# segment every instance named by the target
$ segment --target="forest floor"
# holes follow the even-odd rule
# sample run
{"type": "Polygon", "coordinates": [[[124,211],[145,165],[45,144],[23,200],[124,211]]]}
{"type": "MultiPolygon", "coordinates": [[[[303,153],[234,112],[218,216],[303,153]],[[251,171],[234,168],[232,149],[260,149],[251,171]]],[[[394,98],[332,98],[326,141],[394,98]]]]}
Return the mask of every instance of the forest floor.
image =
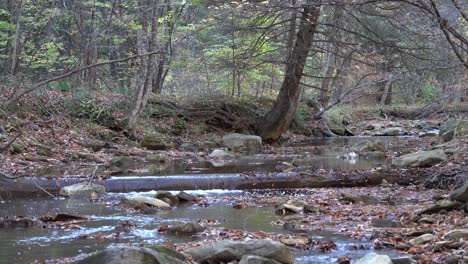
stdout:
{"type": "MultiPolygon", "coordinates": [[[[384,180],[377,186],[342,188],[320,188],[307,195],[301,195],[299,203],[313,205],[314,210],[297,214],[283,208],[278,214],[291,214],[296,217],[274,223],[290,230],[325,230],[346,234],[359,240],[372,241],[374,249],[388,247],[415,257],[422,263],[444,263],[448,256],[461,255],[468,259],[468,240],[451,239],[446,236],[451,230],[468,230],[467,209],[458,204],[432,210],[426,210],[433,206],[450,204],[449,196],[450,190],[459,186],[468,176],[468,139],[458,139],[445,143],[436,135],[424,135],[419,133],[437,129],[452,113],[438,113],[415,120],[379,112],[374,109],[360,109],[346,115],[348,126],[355,134],[372,136],[376,127],[381,128],[398,127],[402,129],[400,135],[409,136],[402,147],[385,152],[386,159],[422,150],[428,150],[439,146],[449,154],[447,160],[432,167],[417,169],[403,169],[390,165],[363,170],[344,172],[334,169],[318,169],[321,174],[360,175],[370,171],[390,171],[407,179],[401,183],[384,180]],[[430,241],[418,244],[409,240],[424,234],[432,234],[430,241]],[[437,179],[430,185],[426,180],[431,177],[437,179]]],[[[199,114],[204,118],[189,116],[175,108],[154,104],[144,116],[138,129],[141,134],[135,139],[129,139],[117,121],[123,114],[113,111],[100,101],[92,100],[81,103],[74,113],[64,114],[51,108],[50,102],[10,114],[4,113],[1,125],[2,146],[0,171],[6,177],[20,177],[41,174],[49,167],[67,167],[64,171],[56,175],[42,175],[52,177],[77,177],[103,179],[110,175],[124,174],[132,171],[109,169],[112,162],[116,157],[129,156],[144,160],[150,155],[159,154],[170,160],[183,160],[187,162],[197,162],[210,160],[209,155],[213,149],[222,147],[222,135],[230,131],[215,126],[216,122],[226,125],[225,119],[229,117],[224,107],[219,120],[208,120],[209,116],[199,114]],[[145,135],[156,135],[161,150],[149,150],[140,144],[145,135]],[[94,169],[80,170],[83,166],[89,168],[100,166],[106,168],[97,175],[94,169]]],[[[304,109],[296,127],[284,135],[277,146],[264,146],[263,152],[254,156],[264,159],[304,159],[326,149],[333,145],[308,146],[307,141],[317,122],[309,118],[311,109],[304,109]]],[[[333,250],[333,244],[309,241],[300,234],[273,235],[262,232],[248,232],[237,230],[227,230],[211,226],[204,232],[212,237],[201,242],[179,243],[172,246],[179,251],[215,240],[251,238],[272,238],[294,248],[315,248],[319,250],[333,250]]],[[[238,209],[269,204],[282,205],[299,198],[285,194],[272,198],[267,196],[240,197],[232,205],[238,209]]],[[[275,168],[282,172],[298,172],[306,174],[318,170],[313,166],[298,166],[290,162],[284,162],[275,168]]],[[[233,118],[229,121],[233,127],[241,121],[233,118]]],[[[206,206],[213,202],[208,198],[199,204],[206,206]]],[[[213,108],[209,108],[204,114],[213,113],[213,108]]],[[[457,115],[466,119],[466,112],[457,115]]],[[[349,146],[349,151],[354,151],[353,146],[349,146]]],[[[245,177],[249,177],[249,172],[245,172],[245,177]]]]}

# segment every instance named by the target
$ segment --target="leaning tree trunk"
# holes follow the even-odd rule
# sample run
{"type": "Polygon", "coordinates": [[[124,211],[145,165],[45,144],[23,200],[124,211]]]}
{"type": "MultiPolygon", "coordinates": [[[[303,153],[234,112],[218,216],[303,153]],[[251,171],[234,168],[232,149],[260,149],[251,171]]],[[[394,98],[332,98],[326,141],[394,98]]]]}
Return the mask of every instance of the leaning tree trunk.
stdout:
{"type": "Polygon", "coordinates": [[[272,109],[263,117],[257,123],[257,134],[265,140],[277,140],[290,126],[295,116],[300,90],[300,82],[308,54],[311,47],[315,30],[320,13],[320,4],[315,5],[309,5],[304,8],[299,29],[296,36],[295,45],[290,57],[286,70],[285,76],[277,99],[272,109]]]}

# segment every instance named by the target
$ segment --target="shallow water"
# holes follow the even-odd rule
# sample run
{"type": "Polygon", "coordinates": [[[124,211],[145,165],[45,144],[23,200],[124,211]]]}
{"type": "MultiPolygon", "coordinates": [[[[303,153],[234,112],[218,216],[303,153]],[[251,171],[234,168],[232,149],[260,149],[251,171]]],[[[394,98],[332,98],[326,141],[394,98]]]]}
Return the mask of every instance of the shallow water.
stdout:
{"type": "MultiPolygon", "coordinates": [[[[124,212],[114,205],[124,194],[110,194],[106,201],[92,201],[81,199],[64,199],[60,200],[45,198],[11,200],[0,204],[0,217],[16,215],[33,217],[48,214],[65,213],[90,216],[90,221],[80,223],[82,229],[76,230],[72,229],[46,228],[39,227],[24,229],[1,229],[0,252],[0,263],[10,263],[14,260],[18,263],[29,263],[39,259],[50,259],[75,256],[81,253],[89,253],[106,248],[111,245],[148,245],[166,242],[186,242],[203,238],[181,237],[173,236],[157,232],[157,228],[161,225],[167,225],[177,221],[195,221],[201,219],[215,219],[220,221],[219,227],[249,231],[262,231],[272,233],[288,233],[280,226],[271,224],[282,217],[274,215],[272,207],[248,207],[240,210],[232,208],[232,205],[224,203],[214,203],[207,207],[201,207],[194,205],[182,205],[167,211],[161,211],[152,215],[124,212]],[[84,239],[80,236],[101,234],[106,235],[113,233],[116,226],[125,222],[129,222],[137,226],[131,231],[117,238],[103,239],[84,239]]],[[[296,258],[296,263],[332,263],[340,256],[360,257],[371,250],[350,250],[350,246],[362,244],[347,237],[325,232],[316,232],[312,231],[308,233],[315,239],[332,240],[338,245],[338,249],[328,253],[322,253],[315,251],[294,251],[296,258]]],[[[216,190],[205,192],[196,191],[193,193],[214,196],[228,196],[234,199],[253,194],[237,191],[220,191],[216,190]]],[[[275,195],[279,191],[272,191],[271,195],[275,195]]],[[[143,195],[154,195],[153,191],[143,195]]],[[[296,191],[295,195],[302,195],[296,191]]],[[[391,252],[382,252],[392,254],[391,252]]]]}

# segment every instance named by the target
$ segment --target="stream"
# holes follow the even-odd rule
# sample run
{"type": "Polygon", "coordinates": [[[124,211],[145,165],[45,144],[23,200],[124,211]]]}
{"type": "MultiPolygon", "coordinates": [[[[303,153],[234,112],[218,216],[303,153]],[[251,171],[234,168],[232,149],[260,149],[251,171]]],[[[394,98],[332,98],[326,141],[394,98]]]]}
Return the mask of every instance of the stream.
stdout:
{"type": "MultiPolygon", "coordinates": [[[[84,253],[92,253],[112,245],[149,245],[167,242],[176,243],[203,240],[203,237],[185,237],[173,236],[157,231],[159,226],[181,221],[192,222],[199,220],[215,219],[220,223],[217,227],[247,231],[261,231],[269,233],[289,233],[282,226],[271,224],[282,218],[273,214],[274,208],[270,206],[260,207],[248,207],[241,210],[235,209],[224,198],[205,207],[190,204],[178,206],[167,211],[159,211],[154,214],[128,213],[116,205],[126,193],[109,193],[104,199],[92,201],[88,199],[39,197],[35,198],[11,198],[0,201],[0,219],[15,216],[37,217],[49,214],[65,213],[90,217],[90,220],[79,224],[81,228],[36,227],[32,228],[0,229],[2,239],[0,241],[0,263],[30,263],[35,261],[75,256],[84,253]],[[116,237],[107,235],[115,233],[115,227],[127,222],[133,224],[135,228],[116,237]],[[89,237],[98,234],[101,238],[89,239],[89,237]]],[[[357,158],[341,158],[342,154],[350,153],[350,146],[365,140],[378,140],[386,143],[386,151],[394,151],[402,146],[409,139],[398,137],[381,137],[377,138],[354,137],[304,141],[281,149],[286,153],[297,153],[300,148],[306,146],[330,146],[323,150],[314,151],[317,168],[342,170],[369,169],[389,163],[386,159],[369,160],[357,158]]],[[[215,174],[221,177],[227,173],[238,173],[246,171],[269,172],[279,171],[278,167],[286,159],[270,159],[250,157],[229,161],[220,166],[208,162],[191,164],[174,161],[162,170],[149,172],[144,169],[151,165],[140,164],[134,173],[126,174],[127,178],[132,175],[143,178],[147,175],[156,176],[181,175],[183,180],[189,182],[200,174],[205,175],[215,174]]],[[[337,244],[337,249],[325,253],[309,250],[292,250],[295,257],[295,263],[334,263],[340,257],[346,256],[356,259],[372,251],[363,249],[357,250],[349,250],[353,246],[365,245],[361,248],[371,248],[371,242],[356,241],[346,236],[322,231],[312,231],[305,233],[314,239],[331,240],[337,244]]],[[[190,190],[189,193],[211,197],[231,197],[236,198],[253,195],[257,192],[282,192],[278,190],[190,190]]],[[[37,174],[58,176],[68,173],[68,169],[56,167],[41,171],[37,174]]],[[[397,256],[394,251],[382,249],[377,253],[397,256]]],[[[157,191],[148,192],[132,192],[153,196],[157,191]]],[[[82,170],[86,171],[92,168],[83,167],[82,170]]]]}

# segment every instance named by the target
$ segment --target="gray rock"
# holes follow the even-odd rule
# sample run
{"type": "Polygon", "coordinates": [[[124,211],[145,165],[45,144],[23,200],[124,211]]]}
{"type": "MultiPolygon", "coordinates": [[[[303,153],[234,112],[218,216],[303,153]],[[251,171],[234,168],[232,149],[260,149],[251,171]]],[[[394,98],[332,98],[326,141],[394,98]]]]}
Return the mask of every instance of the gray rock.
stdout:
{"type": "Polygon", "coordinates": [[[419,262],[414,259],[408,256],[404,256],[406,257],[401,257],[393,258],[391,259],[392,263],[393,264],[416,264],[419,262]]]}
{"type": "Polygon", "coordinates": [[[446,239],[458,239],[466,237],[468,237],[468,229],[454,229],[456,230],[452,230],[446,233],[445,236],[446,239]]]}
{"type": "Polygon", "coordinates": [[[419,245],[432,241],[436,239],[436,236],[435,236],[431,234],[425,234],[410,240],[409,243],[414,246],[419,245]]]}
{"type": "Polygon", "coordinates": [[[169,160],[167,156],[163,154],[151,154],[146,156],[146,160],[147,162],[156,163],[169,163],[169,160]]]}
{"type": "Polygon", "coordinates": [[[463,204],[459,202],[442,202],[444,203],[437,204],[430,207],[426,209],[424,209],[417,213],[418,215],[429,214],[433,214],[438,213],[442,211],[444,211],[461,210],[463,206],[463,204]]]}
{"type": "Polygon", "coordinates": [[[90,161],[101,163],[105,161],[98,155],[93,153],[81,152],[77,152],[76,155],[78,158],[90,161]]]}
{"type": "Polygon", "coordinates": [[[237,155],[229,151],[222,149],[214,149],[210,155],[209,153],[209,157],[212,158],[232,158],[237,157],[237,155]]]}
{"type": "Polygon", "coordinates": [[[398,127],[388,127],[390,128],[385,128],[385,129],[375,134],[377,136],[398,136],[403,130],[402,128],[398,127]]]}
{"type": "Polygon", "coordinates": [[[155,197],[156,198],[161,200],[167,203],[171,206],[174,206],[178,204],[179,202],[179,198],[171,193],[172,192],[165,191],[161,191],[163,192],[158,192],[155,197]]]}
{"type": "Polygon", "coordinates": [[[320,211],[320,208],[311,204],[308,204],[304,206],[303,212],[306,213],[316,213],[320,211]]]}
{"type": "Polygon", "coordinates": [[[392,160],[392,164],[399,167],[429,167],[437,164],[447,160],[446,154],[441,150],[432,150],[430,151],[422,151],[415,153],[404,155],[399,157],[392,160]]]}
{"type": "Polygon", "coordinates": [[[75,184],[67,186],[61,188],[59,193],[61,196],[65,196],[82,195],[89,196],[104,195],[106,194],[106,190],[104,186],[92,183],[77,183],[79,184],[75,184]]]}
{"type": "Polygon", "coordinates": [[[168,227],[168,232],[172,234],[179,235],[192,235],[196,233],[204,231],[206,228],[203,226],[197,223],[178,223],[168,227]]]}
{"type": "Polygon", "coordinates": [[[366,255],[355,262],[355,264],[392,264],[391,258],[386,255],[379,255],[375,253],[372,252],[367,254],[366,255]]]}
{"type": "Polygon", "coordinates": [[[143,137],[142,143],[141,141],[141,146],[144,147],[149,150],[164,150],[169,149],[174,146],[173,145],[172,143],[168,143],[163,139],[161,135],[157,134],[148,134],[143,137]]]}
{"type": "Polygon", "coordinates": [[[183,259],[180,259],[168,254],[168,255],[149,248],[131,247],[116,247],[106,249],[94,255],[88,257],[82,260],[77,262],[77,264],[145,264],[181,264],[185,263],[183,259]]]}
{"type": "Polygon", "coordinates": [[[468,136],[468,120],[456,119],[451,119],[442,124],[439,131],[439,136],[441,136],[445,142],[452,140],[455,137],[464,137],[468,136]]]}
{"type": "Polygon", "coordinates": [[[140,203],[146,204],[154,207],[161,208],[170,208],[170,205],[167,203],[159,199],[151,197],[140,195],[133,195],[129,196],[126,196],[125,199],[135,202],[140,203]]]}
{"type": "Polygon", "coordinates": [[[281,264],[281,263],[275,260],[270,259],[261,257],[260,256],[250,255],[246,255],[242,257],[238,264],[281,264]]]}
{"type": "Polygon", "coordinates": [[[176,195],[178,198],[180,203],[181,202],[195,202],[199,199],[197,197],[188,193],[181,191],[176,195]]]}
{"type": "Polygon", "coordinates": [[[377,151],[371,151],[373,152],[369,152],[361,153],[361,155],[365,158],[363,159],[370,160],[382,160],[386,158],[386,156],[385,152],[377,151]]]}
{"type": "Polygon", "coordinates": [[[278,242],[267,240],[251,240],[243,242],[225,240],[223,241],[218,241],[211,244],[190,248],[184,251],[184,253],[191,255],[194,260],[202,263],[206,263],[210,261],[216,263],[223,262],[227,263],[231,261],[240,261],[244,255],[254,255],[274,260],[284,264],[294,264],[294,258],[288,247],[278,242]]]}
{"type": "Polygon", "coordinates": [[[451,192],[450,197],[451,200],[454,200],[468,203],[468,180],[463,186],[451,192]]]}
{"type": "Polygon", "coordinates": [[[224,135],[222,139],[223,145],[227,147],[232,150],[247,150],[250,154],[259,153],[262,151],[262,141],[261,137],[253,135],[247,135],[235,133],[224,135]]]}
{"type": "Polygon", "coordinates": [[[362,141],[364,142],[357,143],[354,147],[354,149],[358,152],[372,152],[376,151],[383,152],[385,151],[385,143],[384,143],[380,141],[362,141]]]}

